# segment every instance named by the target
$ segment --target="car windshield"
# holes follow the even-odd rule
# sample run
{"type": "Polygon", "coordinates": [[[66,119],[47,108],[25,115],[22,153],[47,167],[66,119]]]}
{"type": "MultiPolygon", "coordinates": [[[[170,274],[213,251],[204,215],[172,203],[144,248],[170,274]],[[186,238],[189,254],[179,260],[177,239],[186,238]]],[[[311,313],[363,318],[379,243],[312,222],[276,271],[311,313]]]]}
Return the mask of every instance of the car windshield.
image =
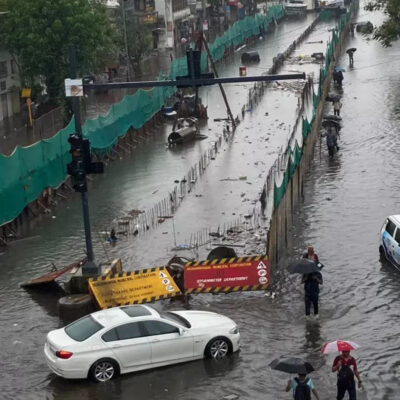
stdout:
{"type": "Polygon", "coordinates": [[[67,335],[73,339],[80,342],[84,341],[104,327],[90,316],[90,314],[70,324],[64,329],[67,335]]]}
{"type": "Polygon", "coordinates": [[[182,325],[187,328],[191,328],[191,324],[183,317],[173,312],[166,312],[164,313],[160,313],[161,318],[177,323],[180,325],[182,325]]]}

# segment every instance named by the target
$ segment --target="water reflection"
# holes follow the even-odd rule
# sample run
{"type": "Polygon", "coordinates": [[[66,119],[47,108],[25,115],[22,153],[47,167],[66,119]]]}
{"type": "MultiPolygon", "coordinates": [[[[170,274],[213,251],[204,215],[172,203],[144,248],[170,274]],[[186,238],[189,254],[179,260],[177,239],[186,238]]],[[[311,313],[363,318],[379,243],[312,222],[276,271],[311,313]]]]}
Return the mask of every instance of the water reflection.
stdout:
{"type": "Polygon", "coordinates": [[[321,328],[319,320],[309,320],[305,325],[305,342],[304,349],[307,353],[315,351],[319,351],[322,347],[323,342],[321,336],[321,328]]]}
{"type": "Polygon", "coordinates": [[[87,381],[66,381],[53,375],[49,375],[49,388],[54,395],[53,399],[74,400],[78,397],[85,399],[110,399],[117,398],[123,400],[131,400],[134,393],[135,400],[154,400],[182,398],[183,394],[191,392],[192,388],[202,384],[211,379],[218,379],[219,377],[227,375],[236,368],[239,363],[240,357],[238,354],[234,354],[222,360],[210,360],[206,359],[157,369],[153,370],[133,373],[120,376],[119,378],[104,384],[97,384],[87,381]]]}
{"type": "Polygon", "coordinates": [[[58,317],[58,313],[57,306],[58,299],[64,295],[64,291],[62,289],[56,282],[52,284],[46,285],[46,289],[43,291],[43,287],[39,289],[27,289],[27,292],[32,300],[46,312],[49,316],[58,317]]]}

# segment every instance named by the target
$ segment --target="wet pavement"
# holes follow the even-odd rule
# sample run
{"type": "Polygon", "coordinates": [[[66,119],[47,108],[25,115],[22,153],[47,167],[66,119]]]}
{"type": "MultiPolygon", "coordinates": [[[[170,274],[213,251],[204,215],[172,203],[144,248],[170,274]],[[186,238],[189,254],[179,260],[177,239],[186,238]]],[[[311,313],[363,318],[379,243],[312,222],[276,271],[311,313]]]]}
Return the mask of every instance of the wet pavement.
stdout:
{"type": "MultiPolygon", "coordinates": [[[[63,324],[58,318],[53,295],[31,294],[16,288],[23,277],[41,274],[49,262],[55,260],[58,266],[80,257],[84,247],[78,197],[66,203],[53,214],[33,223],[27,232],[33,239],[14,243],[1,257],[0,298],[3,306],[0,316],[0,339],[3,344],[1,387],[4,398],[23,399],[106,399],[110,398],[135,399],[220,399],[231,393],[242,399],[263,399],[290,398],[290,393],[284,393],[287,375],[268,369],[268,364],[273,358],[285,354],[306,357],[318,368],[313,377],[322,398],[333,398],[335,391],[335,375],[329,371],[332,357],[321,357],[319,351],[323,342],[340,338],[355,340],[363,347],[355,353],[365,388],[359,399],[396,399],[399,391],[399,327],[397,322],[400,276],[394,269],[378,260],[378,233],[386,215],[396,213],[399,202],[395,196],[398,185],[396,174],[400,86],[395,66],[400,60],[400,47],[397,43],[390,49],[382,49],[378,44],[356,34],[348,42],[348,47],[356,47],[354,70],[348,70],[346,56],[339,60],[346,69],[342,112],[344,123],[340,143],[340,152],[332,161],[328,157],[324,143],[317,145],[311,172],[306,182],[304,203],[299,208],[293,230],[294,239],[288,250],[291,258],[300,255],[309,243],[314,244],[324,265],[324,285],[321,294],[321,320],[307,323],[303,316],[303,292],[297,276],[287,276],[284,270],[285,262],[274,286],[275,297],[260,292],[224,295],[197,295],[191,301],[191,307],[220,312],[234,318],[242,331],[242,349],[240,353],[220,362],[201,361],[123,376],[105,385],[65,381],[50,374],[43,360],[42,347],[47,332],[63,324]]],[[[253,112],[248,114],[240,126],[232,143],[227,143],[195,189],[205,197],[189,196],[183,203],[175,219],[178,241],[184,241],[189,230],[237,217],[230,214],[245,214],[253,206],[262,182],[254,162],[259,161],[258,154],[243,163],[240,152],[252,152],[251,145],[260,147],[257,138],[244,137],[275,124],[273,145],[263,152],[276,152],[285,142],[285,137],[277,127],[297,100],[288,91],[284,110],[276,107],[276,97],[281,91],[268,92],[253,112]],[[218,179],[246,175],[246,181],[223,181],[231,184],[232,196],[221,197],[218,179]],[[278,121],[265,119],[265,110],[276,112],[278,121]],[[243,190],[250,200],[242,204],[240,195],[243,190]],[[229,216],[220,214],[221,199],[229,216]]],[[[149,201],[153,204],[171,189],[174,179],[181,177],[222,130],[222,124],[213,124],[211,117],[209,139],[189,145],[182,151],[169,152],[164,145],[168,129],[162,135],[149,138],[133,156],[109,165],[105,176],[93,183],[89,195],[94,231],[95,251],[99,258],[104,258],[103,243],[98,232],[107,229],[111,220],[125,210],[145,207],[149,201]]],[[[121,254],[125,265],[132,269],[166,262],[164,248],[172,245],[171,225],[148,231],[147,236],[121,241],[114,249],[104,248],[108,255],[121,254]]],[[[296,21],[284,26],[274,40],[257,43],[260,49],[264,44],[266,65],[277,52],[283,51],[309,24],[296,21]]],[[[236,113],[240,111],[246,91],[233,87],[228,94],[236,113]]],[[[210,91],[207,99],[210,111],[219,116],[224,109],[216,94],[210,91]]],[[[162,303],[155,307],[178,308],[176,303],[162,303]]],[[[253,244],[249,234],[249,246],[256,250],[263,248],[261,243],[253,244]]],[[[226,75],[237,70],[237,65],[226,68],[226,75]]]]}

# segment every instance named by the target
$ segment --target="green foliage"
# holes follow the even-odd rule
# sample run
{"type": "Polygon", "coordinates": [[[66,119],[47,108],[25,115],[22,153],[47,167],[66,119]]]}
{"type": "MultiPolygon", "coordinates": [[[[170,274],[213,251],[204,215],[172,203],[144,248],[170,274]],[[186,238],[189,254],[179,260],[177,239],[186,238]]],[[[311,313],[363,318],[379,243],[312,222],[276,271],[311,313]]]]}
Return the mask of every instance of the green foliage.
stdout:
{"type": "Polygon", "coordinates": [[[127,35],[129,55],[131,59],[131,62],[139,63],[145,54],[149,49],[152,42],[152,37],[151,28],[146,24],[140,25],[135,23],[133,24],[127,24],[127,35]]]}
{"type": "Polygon", "coordinates": [[[222,4],[221,0],[209,0],[208,2],[213,8],[217,8],[221,6],[222,4]]]}
{"type": "Polygon", "coordinates": [[[381,42],[383,46],[387,47],[391,46],[391,43],[399,38],[400,34],[400,0],[375,0],[367,3],[365,9],[369,11],[382,10],[386,14],[387,18],[380,26],[375,29],[373,38],[381,42]]]}
{"type": "MultiPolygon", "coordinates": [[[[136,69],[145,54],[149,49],[152,43],[152,36],[151,27],[147,24],[142,23],[130,12],[126,12],[125,17],[125,21],[129,60],[133,68],[136,69]]],[[[118,28],[118,42],[120,45],[120,53],[126,55],[124,36],[124,26],[121,14],[118,18],[119,19],[118,28]]]]}
{"type": "Polygon", "coordinates": [[[77,55],[78,66],[82,75],[95,72],[101,67],[105,56],[109,53],[112,48],[110,26],[103,0],[4,0],[9,11],[0,27],[0,34],[4,39],[7,49],[17,58],[21,76],[24,80],[25,85],[33,86],[36,81],[44,82],[50,99],[59,103],[64,96],[64,79],[69,76],[68,57],[69,44],[74,44],[78,50],[77,55]]]}

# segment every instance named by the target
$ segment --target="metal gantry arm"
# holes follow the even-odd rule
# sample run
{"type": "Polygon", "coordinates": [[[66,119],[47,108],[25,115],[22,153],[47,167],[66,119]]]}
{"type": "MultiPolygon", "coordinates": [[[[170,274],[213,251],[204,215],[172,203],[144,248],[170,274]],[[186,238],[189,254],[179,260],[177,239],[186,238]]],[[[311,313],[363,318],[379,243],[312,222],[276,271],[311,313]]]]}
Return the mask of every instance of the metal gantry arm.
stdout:
{"type": "Polygon", "coordinates": [[[94,90],[94,91],[107,89],[136,88],[163,87],[167,87],[174,86],[182,88],[183,87],[188,87],[219,84],[230,83],[264,82],[269,81],[300,79],[306,79],[306,73],[299,73],[297,74],[265,75],[241,77],[230,77],[208,78],[202,78],[194,79],[188,78],[184,80],[169,80],[153,81],[131,82],[110,83],[98,84],[83,83],[84,90],[94,90]]]}

